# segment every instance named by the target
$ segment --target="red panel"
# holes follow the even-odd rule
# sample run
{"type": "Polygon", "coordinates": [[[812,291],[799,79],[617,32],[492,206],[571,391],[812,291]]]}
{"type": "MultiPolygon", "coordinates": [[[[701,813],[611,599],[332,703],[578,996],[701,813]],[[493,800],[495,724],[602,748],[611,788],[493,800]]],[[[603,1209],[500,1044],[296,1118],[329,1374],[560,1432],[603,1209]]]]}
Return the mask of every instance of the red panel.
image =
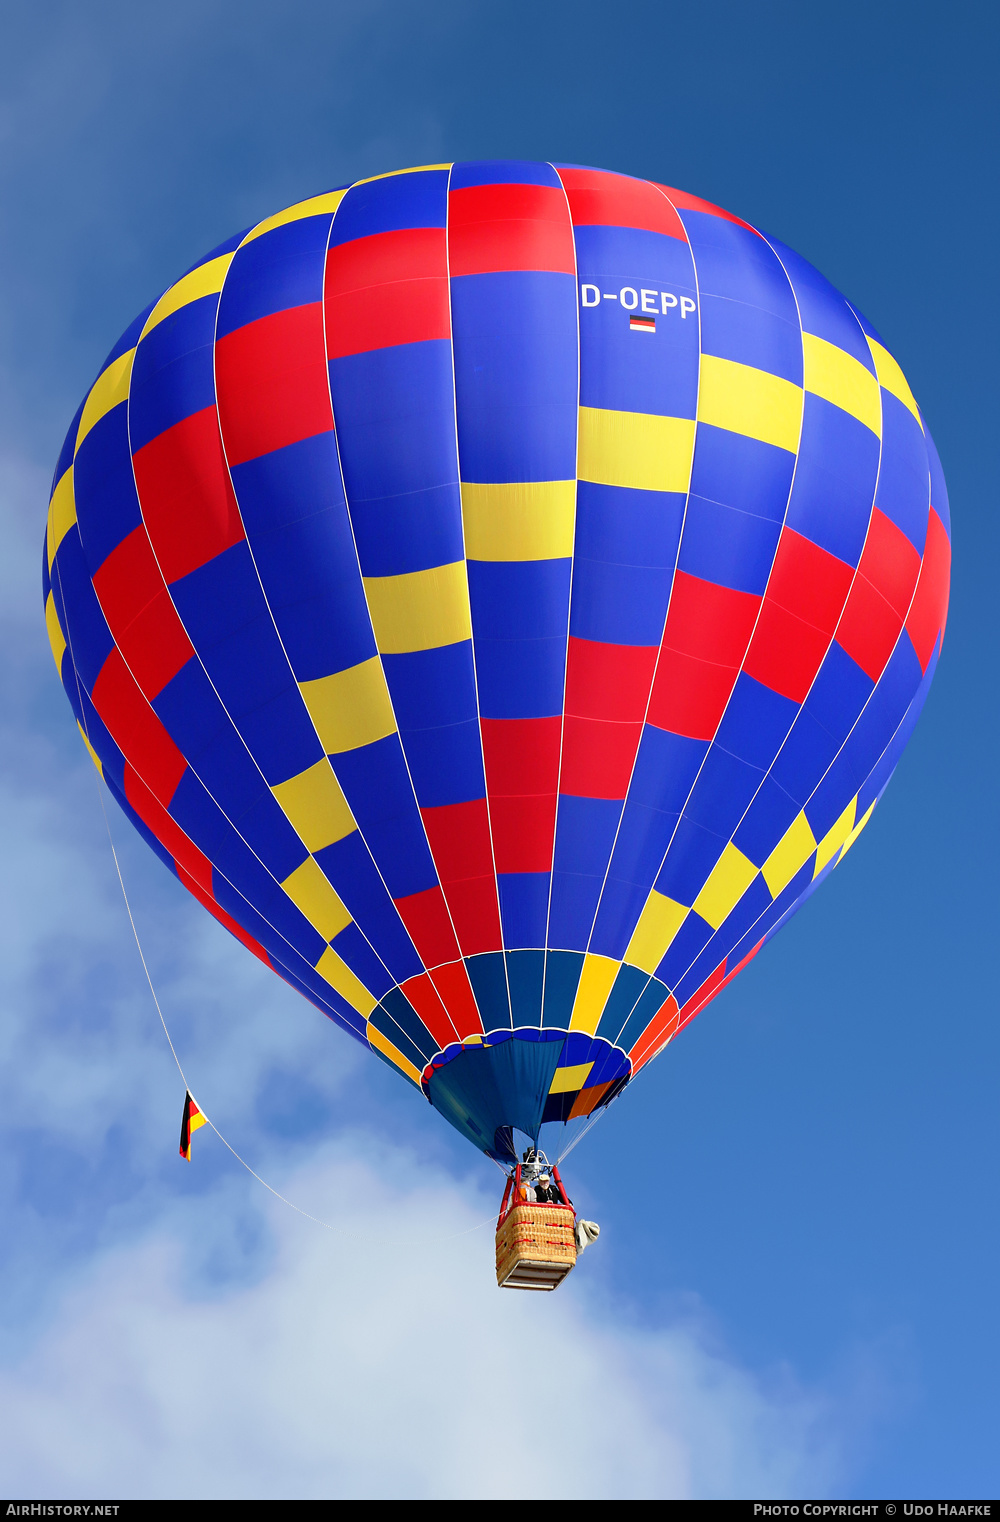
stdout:
{"type": "Polygon", "coordinates": [[[196,569],[245,537],[224,456],[215,407],[209,407],[184,419],[140,449],[132,458],[144,522],[164,579],[168,584],[196,569]]]}
{"type": "Polygon", "coordinates": [[[696,739],[712,740],[735,683],[739,668],[714,664],[665,649],[660,657],[649,705],[648,722],[659,728],[696,739]]]}
{"type": "Polygon", "coordinates": [[[217,397],[223,438],[231,467],[301,440],[333,429],[325,346],[322,303],[316,302],[271,314],[230,332],[217,342],[215,352],[217,397]]]}
{"type": "Polygon", "coordinates": [[[141,690],[148,699],[153,699],[193,654],[193,649],[165,587],[144,527],[140,525],[108,556],[92,580],[110,630],[141,690]]]}
{"type": "Polygon", "coordinates": [[[659,185],[675,207],[681,210],[692,210],[706,213],[730,221],[751,231],[760,236],[756,229],[746,222],[725,210],[707,201],[672,187],[659,185]]]}
{"type": "Polygon", "coordinates": [[[432,852],[446,896],[463,956],[502,948],[500,918],[486,801],[486,797],[468,802],[420,810],[432,852]]]}
{"type": "Polygon", "coordinates": [[[910,540],[888,517],[875,506],[858,569],[882,595],[902,620],[907,614],[920,570],[921,558],[910,540]]]}
{"type": "Polygon", "coordinates": [[[452,276],[519,270],[540,270],[575,274],[575,251],[566,199],[561,189],[537,185],[502,184],[474,186],[453,191],[449,196],[448,241],[450,272],[452,276]]]}
{"type": "Polygon", "coordinates": [[[551,871],[557,795],[554,786],[552,791],[537,795],[490,796],[490,816],[496,873],[547,872],[551,871]]]}
{"type": "Polygon", "coordinates": [[[691,1021],[711,1000],[721,989],[728,980],[725,973],[725,961],[722,961],[680,1010],[679,1029],[691,1021]]]}
{"type": "Polygon", "coordinates": [[[561,720],[559,716],[536,719],[480,720],[487,784],[489,794],[516,795],[556,791],[558,779],[561,720]]]}
{"type": "Polygon", "coordinates": [[[574,1102],[567,1118],[569,1120],[589,1116],[601,1102],[617,1080],[613,1080],[608,1082],[581,1090],[574,1102]]]}
{"type": "Polygon", "coordinates": [[[460,954],[455,934],[441,888],[437,886],[394,901],[398,912],[425,967],[432,967],[440,963],[455,960],[460,954]]]}
{"type": "Polygon", "coordinates": [[[678,570],[675,575],[668,615],[662,643],[665,648],[725,666],[739,667],[746,652],[761,601],[760,597],[714,584],[678,570]]]}
{"type": "Polygon", "coordinates": [[[557,170],[565,188],[574,226],[604,225],[651,230],[687,241],[685,231],[675,211],[658,186],[650,182],[621,175],[586,169],[567,168],[557,170]]]}
{"type": "Polygon", "coordinates": [[[858,573],[837,633],[837,642],[865,672],[873,682],[877,682],[891,654],[902,627],[902,619],[867,579],[858,573]]]}
{"type": "Polygon", "coordinates": [[[852,567],[786,526],[782,531],[765,594],[766,602],[773,602],[832,637],[850,589],[854,573],[852,567]]]}
{"type": "Polygon", "coordinates": [[[669,1037],[675,1033],[679,1025],[679,1013],[676,999],[671,995],[661,1007],[634,1045],[630,1054],[633,1074],[650,1059],[669,1037]]]}
{"type": "Polygon", "coordinates": [[[614,721],[641,721],[646,710],[657,654],[657,647],[614,645],[571,637],[568,644],[565,710],[567,715],[614,721]]]}
{"type": "Polygon", "coordinates": [[[115,648],[109,654],[95,682],[92,695],[95,708],[125,757],[161,804],[167,808],[186,767],[185,759],[142,694],[128,670],[120,652],[115,648]]]}
{"type": "Polygon", "coordinates": [[[444,228],[396,230],[349,242],[330,250],[327,263],[325,305],[328,358],[334,358],[400,344],[450,338],[450,320],[446,236],[444,228]]]}
{"type": "Polygon", "coordinates": [[[183,873],[185,884],[193,893],[195,883],[202,894],[212,897],[212,865],[208,859],[173,819],[130,764],[126,762],[124,773],[124,790],[126,798],[135,811],[173,858],[179,873],[183,873]]]}
{"type": "Polygon", "coordinates": [[[579,718],[567,714],[565,726],[560,792],[567,795],[609,799],[625,799],[642,731],[642,722],[625,723],[579,718]]]}
{"type": "Polygon", "coordinates": [[[435,968],[431,976],[460,1038],[464,1039],[471,1034],[482,1033],[484,1029],[466,967],[462,961],[455,961],[435,968]]]}
{"type": "Polygon", "coordinates": [[[430,977],[425,973],[408,980],[399,986],[440,1048],[460,1038],[430,977]]]}
{"type": "Polygon", "coordinates": [[[922,564],[915,594],[906,621],[906,628],[913,644],[922,669],[926,672],[939,632],[943,636],[947,615],[950,574],[951,548],[944,525],[933,507],[930,512],[922,564]]]}
{"type": "Polygon", "coordinates": [[[830,635],[788,612],[766,597],[743,668],[746,673],[769,688],[798,703],[803,702],[830,645],[830,635]]]}

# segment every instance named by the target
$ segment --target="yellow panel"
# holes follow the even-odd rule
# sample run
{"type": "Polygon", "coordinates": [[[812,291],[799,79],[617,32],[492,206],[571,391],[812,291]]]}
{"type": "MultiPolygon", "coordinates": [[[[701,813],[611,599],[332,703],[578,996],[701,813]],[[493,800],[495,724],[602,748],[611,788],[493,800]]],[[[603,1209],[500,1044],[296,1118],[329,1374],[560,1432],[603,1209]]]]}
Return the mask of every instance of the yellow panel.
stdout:
{"type": "Polygon", "coordinates": [[[316,852],[348,835],[356,828],[349,806],[328,760],[323,759],[303,772],[272,788],[274,795],[305,846],[311,852],[316,852]]]}
{"type": "Polygon", "coordinates": [[[651,890],[625,954],[625,962],[636,966],[652,975],[688,913],[689,909],[655,890],[651,890]]]}
{"type": "Polygon", "coordinates": [[[282,884],[287,894],[325,940],[329,941],[350,923],[352,918],[313,856],[309,856],[282,884]]]}
{"type": "Polygon", "coordinates": [[[619,971],[620,963],[612,959],[587,953],[576,995],[569,1028],[573,1030],[583,1030],[593,1035],[596,1031],[607,1000],[619,971]]]}
{"type": "Polygon", "coordinates": [[[350,1005],[367,1018],[377,1001],[337,953],[332,948],[327,947],[316,966],[316,970],[350,1005]]]}
{"type": "Polygon", "coordinates": [[[804,813],[800,812],[763,865],[762,872],[772,898],[776,898],[805,863],[816,848],[816,841],[804,813]]]}
{"type": "Polygon", "coordinates": [[[50,574],[57,550],[66,533],[77,520],[75,501],[73,468],[71,464],[57,484],[49,503],[47,523],[47,545],[48,563],[50,574]]]}
{"type": "Polygon", "coordinates": [[[128,397],[131,370],[135,352],[134,348],[122,355],[106,368],[94,383],[83,409],[77,434],[76,452],[87,434],[105,414],[128,397]]]}
{"type": "Polygon", "coordinates": [[[421,1073],[384,1035],[369,1023],[366,1033],[370,1045],[376,1048],[386,1056],[390,1062],[411,1078],[413,1082],[419,1086],[421,1078],[421,1073]]]}
{"type": "Polygon", "coordinates": [[[406,653],[449,645],[471,638],[471,620],[465,560],[420,571],[393,576],[364,578],[364,587],[378,648],[384,654],[406,653]]]}
{"type": "Polygon", "coordinates": [[[243,240],[243,246],[277,227],[308,217],[336,211],[347,190],[338,190],[304,200],[266,219],[251,230],[243,240]]]}
{"type": "Polygon", "coordinates": [[[923,428],[919,410],[911,390],[899,365],[893,357],[880,343],[869,337],[868,342],[875,364],[880,384],[905,404],[923,428]]]}
{"type": "Polygon", "coordinates": [[[399,175],[416,173],[435,170],[446,170],[452,168],[452,162],[446,163],[422,165],[389,172],[357,181],[358,185],[371,182],[385,178],[391,178],[399,175]]]}
{"type": "Polygon", "coordinates": [[[396,726],[382,667],[376,656],[367,661],[327,677],[301,683],[299,687],[325,750],[330,754],[344,752],[373,742],[395,732],[396,726]]]}
{"type": "Polygon", "coordinates": [[[167,290],[150,313],[143,329],[143,337],[162,321],[183,307],[204,296],[221,292],[234,253],[228,253],[211,260],[191,271],[167,290]]]}
{"type": "Polygon", "coordinates": [[[103,770],[101,761],[91,744],[82,726],[77,720],[78,729],[81,737],[94,764],[103,777],[103,770]]]}
{"type": "Polygon", "coordinates": [[[818,875],[841,848],[853,828],[856,814],[856,799],[855,797],[834,824],[818,844],[816,861],[814,869],[814,877],[818,875]]]}
{"type": "Polygon", "coordinates": [[[803,332],[804,362],[804,382],[806,391],[816,394],[857,418],[877,435],[881,436],[881,404],[879,382],[866,367],[851,355],[816,335],[803,332]]]}
{"type": "Polygon", "coordinates": [[[575,1092],[583,1088],[594,1064],[590,1062],[574,1066],[557,1068],[548,1093],[552,1094],[575,1092]]]}
{"type": "Polygon", "coordinates": [[[50,590],[46,600],[45,609],[45,617],[46,627],[53,656],[57,669],[61,673],[62,658],[66,648],[66,642],[57,613],[53,594],[50,590]]]}
{"type": "Polygon", "coordinates": [[[651,490],[686,492],[689,485],[695,426],[693,420],[639,413],[608,410],[581,406],[579,416],[578,477],[589,482],[651,490]]]}
{"type": "Polygon", "coordinates": [[[866,826],[870,819],[875,806],[874,800],[864,815],[851,831],[844,844],[842,855],[846,854],[851,848],[862,831],[866,826]]]}
{"type": "Polygon", "coordinates": [[[718,929],[750,885],[757,873],[757,868],[730,841],[692,907],[714,929],[718,929]]]}
{"type": "Polygon", "coordinates": [[[469,560],[494,561],[523,561],[572,557],[574,544],[576,481],[490,484],[463,483],[461,487],[466,555],[469,560]]]}
{"type": "Polygon", "coordinates": [[[796,452],[799,440],[803,394],[800,387],[782,378],[750,366],[710,355],[702,355],[697,417],[700,421],[796,452]]]}

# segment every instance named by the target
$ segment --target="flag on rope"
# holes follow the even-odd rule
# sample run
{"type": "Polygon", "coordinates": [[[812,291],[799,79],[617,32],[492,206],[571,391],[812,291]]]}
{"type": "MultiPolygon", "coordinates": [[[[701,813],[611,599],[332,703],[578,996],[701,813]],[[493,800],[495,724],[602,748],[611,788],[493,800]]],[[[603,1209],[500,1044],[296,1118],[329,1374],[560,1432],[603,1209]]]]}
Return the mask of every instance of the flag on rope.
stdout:
{"type": "Polygon", "coordinates": [[[191,1159],[191,1139],[194,1131],[206,1124],[206,1120],[190,1093],[186,1091],[181,1131],[179,1152],[181,1156],[187,1160],[191,1159]]]}

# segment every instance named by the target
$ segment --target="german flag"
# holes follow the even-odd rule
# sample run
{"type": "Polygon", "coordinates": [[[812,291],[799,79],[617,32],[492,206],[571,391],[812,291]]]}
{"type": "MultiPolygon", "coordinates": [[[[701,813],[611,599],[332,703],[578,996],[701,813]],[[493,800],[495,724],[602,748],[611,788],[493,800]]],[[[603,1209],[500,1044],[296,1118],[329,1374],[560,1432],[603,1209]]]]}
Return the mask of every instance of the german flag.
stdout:
{"type": "Polygon", "coordinates": [[[181,1131],[179,1152],[181,1157],[187,1160],[191,1159],[191,1142],[192,1134],[199,1128],[206,1124],[206,1120],[190,1093],[186,1091],[181,1131]]]}

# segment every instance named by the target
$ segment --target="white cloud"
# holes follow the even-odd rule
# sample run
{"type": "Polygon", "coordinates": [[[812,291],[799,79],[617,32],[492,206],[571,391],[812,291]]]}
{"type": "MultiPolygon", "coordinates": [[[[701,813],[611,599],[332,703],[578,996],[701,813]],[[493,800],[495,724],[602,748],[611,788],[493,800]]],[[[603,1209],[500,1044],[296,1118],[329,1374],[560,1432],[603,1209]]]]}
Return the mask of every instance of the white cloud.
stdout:
{"type": "Polygon", "coordinates": [[[0,1382],[8,1493],[48,1497],[673,1497],[826,1493],[838,1469],[836,1410],[829,1399],[802,1391],[787,1377],[771,1389],[710,1347],[695,1324],[637,1328],[587,1284],[587,1258],[557,1296],[501,1293],[493,1285],[491,1226],[463,1235],[491,1206],[458,1181],[424,1171],[405,1152],[372,1157],[364,1138],[353,1135],[286,1182],[290,1195],[316,1203],[358,1238],[327,1233],[272,1202],[266,1207],[276,1247],[271,1267],[257,1283],[220,1292],[190,1287],[203,1233],[226,1233],[244,1184],[232,1178],[214,1199],[176,1211],[145,1242],[107,1255],[64,1301],[43,1339],[0,1382]]]}

